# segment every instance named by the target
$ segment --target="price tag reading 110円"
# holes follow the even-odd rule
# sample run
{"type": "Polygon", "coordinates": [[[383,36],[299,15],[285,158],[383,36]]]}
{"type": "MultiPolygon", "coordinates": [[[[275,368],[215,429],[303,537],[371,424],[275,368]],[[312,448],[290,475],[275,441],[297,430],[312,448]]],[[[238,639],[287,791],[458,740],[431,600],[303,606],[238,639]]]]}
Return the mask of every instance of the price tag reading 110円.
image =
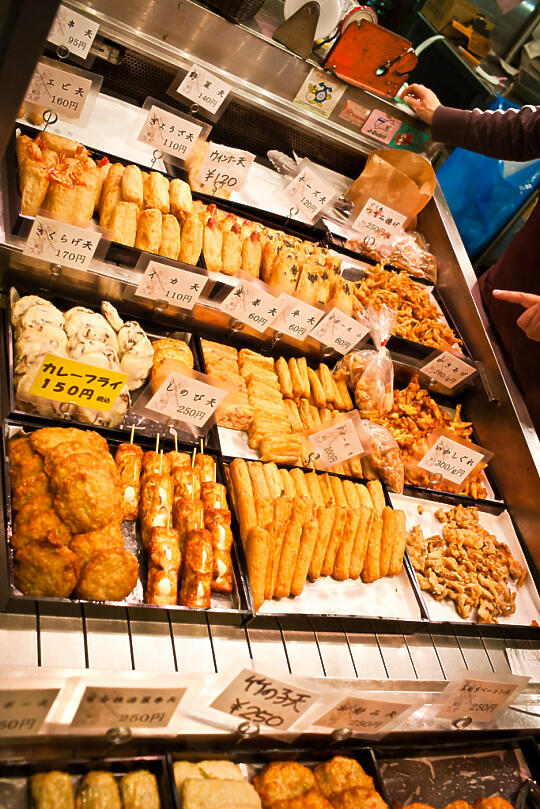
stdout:
{"type": "Polygon", "coordinates": [[[203,130],[202,126],[186,117],[169,112],[153,104],[148,111],[145,121],[138,135],[137,140],[184,161],[187,158],[195,145],[203,130]]]}
{"type": "Polygon", "coordinates": [[[208,280],[204,275],[155,261],[150,260],[136,291],[135,295],[153,300],[167,301],[172,305],[183,309],[192,310],[197,302],[208,280]]]}

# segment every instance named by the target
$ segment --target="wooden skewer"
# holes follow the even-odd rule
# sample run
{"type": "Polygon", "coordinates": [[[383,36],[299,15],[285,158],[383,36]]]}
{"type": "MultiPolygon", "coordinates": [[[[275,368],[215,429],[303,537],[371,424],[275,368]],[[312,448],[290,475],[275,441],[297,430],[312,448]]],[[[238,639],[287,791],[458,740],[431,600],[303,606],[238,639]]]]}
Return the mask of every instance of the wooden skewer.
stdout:
{"type": "Polygon", "coordinates": [[[156,441],[155,448],[156,454],[159,450],[159,439],[160,437],[158,432],[156,435],[156,441]]]}
{"type": "Polygon", "coordinates": [[[174,440],[175,452],[179,451],[178,450],[178,439],[176,430],[173,430],[174,434],[174,440]]]}
{"type": "Polygon", "coordinates": [[[160,452],[160,466],[159,471],[160,475],[162,474],[163,460],[163,448],[160,452]]]}
{"type": "Polygon", "coordinates": [[[197,450],[195,447],[193,450],[191,466],[194,467],[194,463],[197,450]]]}
{"type": "Polygon", "coordinates": [[[130,444],[133,444],[135,427],[134,424],[131,429],[130,442],[130,444]]]}
{"type": "Polygon", "coordinates": [[[203,454],[204,454],[204,440],[201,436],[200,441],[200,453],[203,454]]]}

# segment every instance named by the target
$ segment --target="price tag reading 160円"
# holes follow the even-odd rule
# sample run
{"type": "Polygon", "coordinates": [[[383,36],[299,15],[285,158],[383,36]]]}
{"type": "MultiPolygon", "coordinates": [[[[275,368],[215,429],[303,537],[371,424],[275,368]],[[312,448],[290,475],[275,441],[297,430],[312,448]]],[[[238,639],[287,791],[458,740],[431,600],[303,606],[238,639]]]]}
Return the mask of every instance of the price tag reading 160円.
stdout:
{"type": "Polygon", "coordinates": [[[127,374],[102,368],[51,354],[47,354],[43,360],[30,389],[31,395],[63,403],[72,403],[86,408],[103,411],[109,411],[115,402],[127,379],[127,374]]]}

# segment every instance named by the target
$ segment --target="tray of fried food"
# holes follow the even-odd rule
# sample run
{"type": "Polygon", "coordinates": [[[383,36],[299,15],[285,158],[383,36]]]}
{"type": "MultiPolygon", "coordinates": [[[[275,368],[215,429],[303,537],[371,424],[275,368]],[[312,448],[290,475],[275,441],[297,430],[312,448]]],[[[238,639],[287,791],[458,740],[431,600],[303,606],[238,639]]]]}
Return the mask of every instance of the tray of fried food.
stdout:
{"type": "MultiPolygon", "coordinates": [[[[381,484],[375,480],[364,485],[330,474],[278,468],[274,463],[246,462],[236,458],[227,468],[229,487],[245,552],[255,610],[274,613],[302,610],[307,613],[357,614],[366,585],[389,576],[402,575],[405,546],[405,514],[387,506],[381,484]],[[302,608],[282,600],[302,595],[302,608]],[[333,594],[330,608],[328,593],[329,586],[333,594]]],[[[410,605],[411,617],[418,617],[418,609],[406,575],[397,587],[393,583],[384,588],[386,594],[379,604],[372,598],[371,614],[386,614],[392,608],[401,618],[410,605]],[[395,589],[394,604],[388,603],[388,593],[395,589]]]]}
{"type": "Polygon", "coordinates": [[[218,426],[239,430],[248,430],[253,417],[253,410],[249,402],[247,389],[245,381],[240,372],[238,361],[238,351],[234,347],[207,340],[201,338],[201,342],[206,372],[229,384],[235,391],[234,395],[225,401],[219,409],[216,418],[218,426]]]}
{"type": "Polygon", "coordinates": [[[261,809],[261,801],[255,789],[245,778],[241,768],[235,763],[229,760],[203,760],[195,762],[182,760],[174,761],[173,766],[174,781],[181,809],[261,809]]]}

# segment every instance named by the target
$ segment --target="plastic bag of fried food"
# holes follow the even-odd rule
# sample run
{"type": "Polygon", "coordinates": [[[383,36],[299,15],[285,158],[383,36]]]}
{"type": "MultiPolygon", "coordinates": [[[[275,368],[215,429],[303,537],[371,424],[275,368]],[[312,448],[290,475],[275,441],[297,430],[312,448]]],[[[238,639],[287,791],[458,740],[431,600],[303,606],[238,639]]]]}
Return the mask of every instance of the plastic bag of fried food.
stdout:
{"type": "Polygon", "coordinates": [[[381,425],[362,418],[361,423],[363,431],[362,442],[368,454],[362,458],[362,463],[372,467],[377,477],[388,485],[397,493],[402,493],[404,485],[404,466],[398,444],[387,429],[381,425]]]}
{"type": "Polygon", "coordinates": [[[362,416],[382,415],[391,409],[393,401],[393,367],[391,357],[386,345],[396,321],[396,313],[387,306],[382,306],[378,311],[370,306],[357,313],[356,318],[369,329],[375,350],[364,350],[351,352],[338,362],[334,370],[335,379],[345,379],[349,388],[353,390],[356,406],[362,416]]]}

